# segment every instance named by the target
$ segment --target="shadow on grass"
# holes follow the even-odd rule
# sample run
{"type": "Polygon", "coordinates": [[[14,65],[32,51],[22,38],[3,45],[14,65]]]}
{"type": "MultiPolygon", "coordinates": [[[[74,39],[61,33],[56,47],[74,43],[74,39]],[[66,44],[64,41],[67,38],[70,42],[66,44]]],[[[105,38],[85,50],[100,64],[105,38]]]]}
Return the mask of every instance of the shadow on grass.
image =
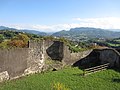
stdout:
{"type": "Polygon", "coordinates": [[[120,83],[120,79],[115,78],[115,79],[112,80],[112,82],[120,83]]]}
{"type": "Polygon", "coordinates": [[[76,74],[72,74],[75,76],[83,76],[83,73],[78,73],[76,74]]]}
{"type": "Polygon", "coordinates": [[[111,68],[114,69],[116,71],[120,73],[120,69],[116,67],[111,68]]]}

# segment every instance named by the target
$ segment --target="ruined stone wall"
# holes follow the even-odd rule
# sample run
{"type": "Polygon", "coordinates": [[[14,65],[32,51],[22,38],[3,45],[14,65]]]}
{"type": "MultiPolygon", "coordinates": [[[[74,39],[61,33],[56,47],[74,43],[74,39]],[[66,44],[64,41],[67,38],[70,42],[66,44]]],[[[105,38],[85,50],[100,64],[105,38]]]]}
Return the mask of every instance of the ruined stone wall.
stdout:
{"type": "Polygon", "coordinates": [[[45,54],[44,41],[40,41],[42,42],[30,42],[29,44],[29,48],[18,48],[8,49],[4,49],[0,50],[0,81],[1,81],[7,78],[8,79],[19,78],[17,77],[23,76],[28,74],[37,72],[41,72],[42,68],[43,67],[45,58],[44,59],[45,55],[44,57],[45,54]]]}
{"type": "Polygon", "coordinates": [[[64,66],[63,65],[62,61],[64,57],[64,51],[63,53],[64,49],[64,43],[59,41],[56,41],[49,40],[45,41],[45,46],[44,44],[45,48],[45,64],[43,68],[45,69],[42,71],[49,70],[60,69],[64,66]]]}
{"type": "Polygon", "coordinates": [[[44,42],[44,47],[45,53],[44,51],[45,59],[46,61],[49,57],[51,59],[60,61],[62,64],[67,65],[71,65],[75,62],[89,55],[92,51],[93,50],[88,50],[77,53],[71,53],[71,50],[70,52],[69,47],[62,42],[58,41],[54,41],[48,40],[44,42]]]}
{"type": "Polygon", "coordinates": [[[35,41],[31,41],[29,44],[28,61],[27,59],[27,69],[25,70],[25,74],[28,74],[37,72],[41,72],[43,65],[44,67],[45,53],[45,48],[44,43],[46,42],[42,41],[36,42],[35,41]]]}
{"type": "Polygon", "coordinates": [[[120,67],[120,53],[114,49],[102,49],[104,50],[99,50],[100,54],[100,57],[99,57],[101,61],[101,64],[108,62],[110,63],[110,67],[120,67]]]}
{"type": "Polygon", "coordinates": [[[80,51],[82,52],[75,53],[71,53],[71,51],[70,51],[68,46],[64,45],[64,57],[62,61],[64,62],[62,63],[65,63],[67,65],[72,65],[77,61],[83,58],[84,58],[89,55],[92,51],[93,50],[80,51]]]}
{"type": "Polygon", "coordinates": [[[46,61],[48,58],[52,58],[47,54],[47,49],[53,45],[54,41],[50,40],[45,40],[44,43],[44,53],[45,57],[44,57],[46,61]]]}
{"type": "Polygon", "coordinates": [[[17,49],[8,49],[10,50],[6,49],[0,50],[0,72],[7,72],[10,78],[11,78],[22,75],[24,72],[24,71],[27,67],[28,52],[28,49],[24,48],[25,49],[19,48],[15,48],[17,49]]]}
{"type": "Polygon", "coordinates": [[[117,50],[108,48],[104,49],[95,49],[86,57],[82,59],[81,59],[74,63],[74,66],[77,66],[81,68],[87,68],[92,67],[98,65],[105,64],[106,63],[110,63],[109,66],[109,67],[113,68],[114,67],[120,68],[120,54],[117,50]]]}
{"type": "MultiPolygon", "coordinates": [[[[84,51],[77,53],[71,53],[68,46],[66,46],[63,42],[47,40],[46,41],[42,40],[43,41],[36,42],[30,41],[29,46],[29,48],[25,48],[7,49],[0,50],[0,81],[4,80],[11,78],[17,77],[28,74],[37,72],[41,72],[46,65],[45,65],[45,61],[49,59],[57,60],[57,63],[53,64],[51,64],[54,69],[54,67],[58,67],[58,68],[65,65],[72,65],[77,62],[82,64],[78,64],[76,65],[86,64],[87,62],[87,66],[90,63],[94,63],[94,61],[96,61],[95,63],[99,61],[101,65],[102,64],[108,62],[109,62],[111,67],[116,66],[116,67],[120,67],[120,53],[117,51],[113,49],[108,49],[94,50],[90,50],[84,51]]],[[[49,64],[48,67],[46,68],[49,68],[49,64]]]]}

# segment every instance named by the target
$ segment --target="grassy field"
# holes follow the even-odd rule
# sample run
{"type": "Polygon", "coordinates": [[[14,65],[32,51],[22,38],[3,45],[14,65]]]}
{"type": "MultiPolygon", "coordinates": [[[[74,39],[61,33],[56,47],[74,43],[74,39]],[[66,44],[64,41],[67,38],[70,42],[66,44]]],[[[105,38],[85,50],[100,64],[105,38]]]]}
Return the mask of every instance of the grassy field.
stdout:
{"type": "Polygon", "coordinates": [[[109,46],[120,46],[120,44],[108,43],[109,46]]]}
{"type": "Polygon", "coordinates": [[[68,68],[61,70],[52,72],[48,72],[40,74],[36,74],[23,77],[19,79],[5,82],[0,84],[0,90],[120,90],[120,73],[110,69],[108,70],[103,71],[95,73],[92,74],[84,77],[80,75],[83,72],[80,69],[76,68],[68,68]],[[56,86],[59,87],[64,87],[64,89],[54,89],[52,88],[56,86]]]}

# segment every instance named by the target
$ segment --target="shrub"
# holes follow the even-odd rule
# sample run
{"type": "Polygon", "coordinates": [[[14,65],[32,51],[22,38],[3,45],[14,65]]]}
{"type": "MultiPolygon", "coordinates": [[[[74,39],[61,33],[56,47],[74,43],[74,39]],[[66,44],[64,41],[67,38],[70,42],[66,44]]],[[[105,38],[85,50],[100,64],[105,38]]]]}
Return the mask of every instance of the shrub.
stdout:
{"type": "Polygon", "coordinates": [[[77,47],[69,45],[69,50],[71,50],[71,52],[79,52],[80,51],[79,47],[77,47]]]}
{"type": "Polygon", "coordinates": [[[55,83],[55,81],[52,85],[52,90],[72,90],[68,88],[63,84],[59,82],[55,83]]]}

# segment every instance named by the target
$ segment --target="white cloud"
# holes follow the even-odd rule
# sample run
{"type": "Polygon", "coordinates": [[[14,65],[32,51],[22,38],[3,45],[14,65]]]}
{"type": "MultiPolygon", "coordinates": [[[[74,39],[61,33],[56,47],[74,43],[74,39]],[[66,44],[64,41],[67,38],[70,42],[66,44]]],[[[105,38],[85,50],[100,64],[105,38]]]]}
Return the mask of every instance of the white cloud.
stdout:
{"type": "Polygon", "coordinates": [[[54,32],[62,30],[69,30],[71,27],[72,29],[71,24],[63,24],[49,25],[33,25],[23,24],[25,25],[19,24],[11,24],[13,25],[8,25],[6,26],[18,29],[28,29],[41,31],[48,32],[54,32]]]}
{"type": "Polygon", "coordinates": [[[65,24],[48,25],[37,25],[23,24],[13,24],[9,25],[9,23],[7,26],[19,29],[29,29],[38,30],[46,32],[54,32],[62,30],[69,30],[70,28],[81,27],[93,27],[97,28],[110,29],[120,29],[120,17],[107,17],[103,18],[75,18],[72,20],[77,21],[77,23],[65,24]]]}
{"type": "Polygon", "coordinates": [[[88,27],[93,27],[107,29],[120,29],[120,17],[107,17],[103,18],[83,18],[85,19],[80,18],[76,18],[72,19],[75,20],[79,21],[81,25],[88,27]]]}

